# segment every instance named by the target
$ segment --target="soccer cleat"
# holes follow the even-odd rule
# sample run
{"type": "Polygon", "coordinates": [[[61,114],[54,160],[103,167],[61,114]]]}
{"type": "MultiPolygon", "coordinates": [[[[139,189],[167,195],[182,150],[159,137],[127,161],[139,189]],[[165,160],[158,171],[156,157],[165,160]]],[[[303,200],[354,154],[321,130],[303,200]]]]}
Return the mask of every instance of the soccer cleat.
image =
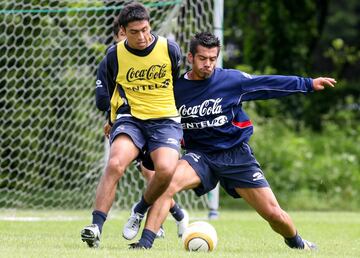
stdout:
{"type": "Polygon", "coordinates": [[[133,243],[129,244],[129,249],[140,250],[148,249],[146,247],[142,245],[138,242],[133,243]]]}
{"type": "Polygon", "coordinates": [[[131,214],[128,220],[123,229],[123,237],[128,240],[131,240],[135,238],[140,228],[142,219],[143,219],[144,215],[139,213],[135,213],[134,210],[136,204],[134,204],[131,210],[131,214]]]}
{"type": "Polygon", "coordinates": [[[180,221],[176,221],[177,226],[177,230],[178,236],[179,237],[181,238],[183,234],[189,223],[189,217],[188,213],[185,209],[181,209],[184,215],[183,219],[180,221]]]}
{"type": "Polygon", "coordinates": [[[317,250],[317,248],[316,244],[303,239],[302,242],[303,240],[304,246],[304,250],[308,250],[312,251],[313,250],[317,250]]]}
{"type": "Polygon", "coordinates": [[[81,237],[82,241],[87,243],[87,245],[91,248],[98,248],[100,243],[100,236],[101,234],[99,229],[97,225],[96,224],[92,224],[92,225],[87,226],[82,230],[81,231],[81,237]]]}
{"type": "Polygon", "coordinates": [[[165,238],[165,231],[162,225],[156,235],[156,238],[165,238]]]}

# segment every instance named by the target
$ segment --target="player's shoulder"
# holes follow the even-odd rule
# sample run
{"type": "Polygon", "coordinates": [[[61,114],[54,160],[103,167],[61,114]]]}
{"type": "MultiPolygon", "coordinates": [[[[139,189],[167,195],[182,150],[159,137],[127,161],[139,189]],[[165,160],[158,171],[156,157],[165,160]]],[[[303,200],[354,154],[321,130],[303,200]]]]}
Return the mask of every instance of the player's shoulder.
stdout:
{"type": "Polygon", "coordinates": [[[111,45],[107,50],[106,52],[105,59],[109,61],[110,63],[116,60],[117,58],[117,46],[120,42],[119,43],[111,45]]]}
{"type": "Polygon", "coordinates": [[[105,52],[107,55],[109,52],[116,51],[116,47],[117,45],[118,44],[114,43],[109,46],[107,48],[105,52]]]}
{"type": "Polygon", "coordinates": [[[107,58],[109,56],[116,55],[117,47],[117,45],[115,44],[111,46],[106,50],[106,54],[107,58]]]}
{"type": "Polygon", "coordinates": [[[166,38],[166,39],[168,43],[168,45],[175,46],[173,47],[178,47],[179,49],[179,46],[177,42],[173,39],[169,38],[166,38]]]}
{"type": "Polygon", "coordinates": [[[180,54],[181,56],[181,51],[180,47],[175,40],[167,38],[166,39],[168,45],[169,51],[170,53],[174,53],[178,55],[180,54]]]}
{"type": "Polygon", "coordinates": [[[216,70],[215,70],[218,75],[226,76],[227,77],[248,78],[252,78],[252,75],[251,75],[247,73],[236,69],[232,69],[216,68],[216,70]]]}

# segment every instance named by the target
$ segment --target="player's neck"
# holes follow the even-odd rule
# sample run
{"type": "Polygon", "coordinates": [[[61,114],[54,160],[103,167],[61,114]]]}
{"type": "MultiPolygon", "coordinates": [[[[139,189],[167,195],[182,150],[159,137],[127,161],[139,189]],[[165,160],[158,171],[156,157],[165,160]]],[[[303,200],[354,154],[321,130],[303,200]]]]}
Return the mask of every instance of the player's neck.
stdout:
{"type": "Polygon", "coordinates": [[[186,75],[187,75],[187,79],[190,80],[200,80],[200,78],[198,78],[194,72],[192,71],[194,70],[190,70],[186,75]]]}
{"type": "Polygon", "coordinates": [[[208,77],[206,78],[201,77],[198,75],[192,70],[191,70],[187,72],[184,77],[185,79],[192,80],[200,81],[208,79],[208,77]]]}

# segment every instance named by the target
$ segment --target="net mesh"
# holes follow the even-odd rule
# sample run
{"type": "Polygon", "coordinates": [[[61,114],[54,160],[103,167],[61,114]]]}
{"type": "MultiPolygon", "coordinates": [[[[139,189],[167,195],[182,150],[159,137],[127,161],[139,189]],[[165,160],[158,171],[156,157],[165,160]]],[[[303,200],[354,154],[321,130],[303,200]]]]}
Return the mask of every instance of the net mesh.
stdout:
{"type": "MultiPolygon", "coordinates": [[[[126,1],[61,1],[30,0],[26,1],[0,1],[0,62],[1,66],[0,75],[0,208],[61,208],[66,209],[89,208],[93,203],[97,184],[104,168],[106,160],[104,138],[102,134],[102,127],[106,117],[95,108],[95,77],[97,66],[104,55],[105,50],[112,40],[111,28],[114,16],[118,14],[126,1]]],[[[183,53],[187,53],[190,36],[196,31],[213,31],[212,16],[214,6],[211,0],[184,0],[182,1],[142,1],[150,9],[152,30],[161,35],[175,39],[182,48],[183,53]]],[[[125,174],[118,186],[115,208],[128,208],[141,197],[145,184],[144,180],[135,167],[131,166],[125,174]]],[[[177,194],[176,200],[187,209],[196,209],[206,207],[206,198],[197,198],[191,190],[177,194]]]]}

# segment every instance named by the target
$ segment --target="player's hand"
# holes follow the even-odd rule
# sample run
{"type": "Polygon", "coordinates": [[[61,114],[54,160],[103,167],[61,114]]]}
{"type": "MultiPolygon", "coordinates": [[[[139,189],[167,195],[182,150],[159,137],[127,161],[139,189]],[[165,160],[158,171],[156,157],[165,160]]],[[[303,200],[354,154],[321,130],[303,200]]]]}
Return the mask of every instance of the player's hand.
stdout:
{"type": "Polygon", "coordinates": [[[112,126],[107,122],[106,122],[103,127],[103,131],[106,138],[109,138],[110,133],[112,126]]]}
{"type": "Polygon", "coordinates": [[[333,87],[336,82],[336,80],[332,78],[324,77],[318,77],[320,78],[313,79],[313,87],[314,91],[319,91],[324,89],[326,87],[324,86],[333,87]]]}

